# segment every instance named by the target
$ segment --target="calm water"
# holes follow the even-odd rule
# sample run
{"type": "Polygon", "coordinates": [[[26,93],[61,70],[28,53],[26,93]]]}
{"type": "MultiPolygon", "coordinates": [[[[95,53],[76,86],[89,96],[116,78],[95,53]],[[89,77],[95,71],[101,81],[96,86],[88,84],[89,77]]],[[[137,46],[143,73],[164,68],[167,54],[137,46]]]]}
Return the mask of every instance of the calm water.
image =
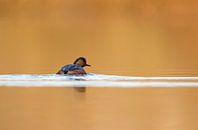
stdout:
{"type": "Polygon", "coordinates": [[[34,129],[41,130],[45,129],[52,130],[56,129],[61,130],[69,129],[74,130],[121,130],[119,129],[129,130],[133,129],[140,130],[197,130],[198,110],[198,86],[197,77],[147,77],[125,76],[106,75],[96,74],[90,74],[86,76],[62,76],[51,74],[35,75],[25,74],[21,75],[0,75],[0,116],[1,114],[0,123],[1,121],[0,129],[5,130],[36,130],[34,129]],[[86,86],[85,91],[78,91],[86,86]],[[183,87],[182,84],[186,84],[183,87]]]}
{"type": "Polygon", "coordinates": [[[0,116],[1,114],[0,123],[1,121],[0,129],[5,130],[41,130],[45,129],[52,130],[56,129],[61,130],[69,129],[72,130],[114,130],[118,130],[122,129],[129,130],[133,129],[142,130],[146,129],[151,130],[197,130],[198,110],[198,88],[118,88],[104,88],[90,87],[86,88],[86,92],[80,92],[71,87],[69,88],[36,88],[32,87],[30,88],[0,87],[0,116]]]}

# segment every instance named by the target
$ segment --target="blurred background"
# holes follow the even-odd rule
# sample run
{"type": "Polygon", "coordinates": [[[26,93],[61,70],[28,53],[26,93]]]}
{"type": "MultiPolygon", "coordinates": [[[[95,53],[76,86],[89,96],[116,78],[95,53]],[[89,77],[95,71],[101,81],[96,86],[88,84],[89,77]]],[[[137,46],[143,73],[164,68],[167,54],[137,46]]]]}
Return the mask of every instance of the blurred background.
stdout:
{"type": "Polygon", "coordinates": [[[145,75],[149,76],[156,75],[185,75],[192,76],[198,74],[198,24],[198,8],[197,10],[198,1],[194,0],[104,0],[0,0],[0,60],[1,58],[0,71],[1,74],[14,73],[56,73],[60,67],[66,64],[71,63],[79,56],[84,56],[93,67],[87,68],[87,72],[108,74],[127,75],[145,75]]]}

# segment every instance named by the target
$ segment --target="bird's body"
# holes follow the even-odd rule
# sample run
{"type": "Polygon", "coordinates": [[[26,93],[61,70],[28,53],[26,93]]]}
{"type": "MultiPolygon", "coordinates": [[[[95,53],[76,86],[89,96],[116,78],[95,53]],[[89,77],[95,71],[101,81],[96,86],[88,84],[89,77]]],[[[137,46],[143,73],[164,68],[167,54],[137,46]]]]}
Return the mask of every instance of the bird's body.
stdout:
{"type": "Polygon", "coordinates": [[[86,74],[85,70],[83,69],[84,68],[76,64],[69,64],[64,66],[61,68],[61,71],[65,74],[86,74]]]}
{"type": "Polygon", "coordinates": [[[86,64],[86,59],[83,57],[79,57],[79,58],[75,60],[73,64],[69,64],[62,67],[57,73],[58,74],[64,74],[77,75],[81,75],[86,74],[86,73],[83,67],[87,66],[91,66],[88,64],[86,64]]]}

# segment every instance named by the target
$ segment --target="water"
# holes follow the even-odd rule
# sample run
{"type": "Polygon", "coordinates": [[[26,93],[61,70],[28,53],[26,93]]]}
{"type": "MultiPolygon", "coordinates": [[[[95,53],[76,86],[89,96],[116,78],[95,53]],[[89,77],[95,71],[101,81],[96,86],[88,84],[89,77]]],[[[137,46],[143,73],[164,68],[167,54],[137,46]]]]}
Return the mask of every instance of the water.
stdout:
{"type": "Polygon", "coordinates": [[[198,87],[198,77],[147,77],[127,76],[106,75],[102,74],[93,74],[92,73],[82,76],[63,75],[49,74],[16,74],[4,75],[0,75],[0,86],[5,86],[26,87],[30,86],[39,87],[72,87],[70,86],[76,87],[80,87],[84,86],[91,87],[91,86],[98,87],[198,87]]]}
{"type": "Polygon", "coordinates": [[[129,130],[133,129],[140,130],[178,130],[197,130],[198,108],[197,102],[198,96],[198,77],[148,77],[126,76],[109,75],[99,74],[89,74],[85,76],[71,76],[51,74],[10,74],[8,75],[0,75],[0,125],[0,129],[14,130],[35,130],[33,129],[42,130],[46,129],[51,130],[57,129],[62,130],[68,129],[73,130],[121,130],[119,129],[129,130]]]}

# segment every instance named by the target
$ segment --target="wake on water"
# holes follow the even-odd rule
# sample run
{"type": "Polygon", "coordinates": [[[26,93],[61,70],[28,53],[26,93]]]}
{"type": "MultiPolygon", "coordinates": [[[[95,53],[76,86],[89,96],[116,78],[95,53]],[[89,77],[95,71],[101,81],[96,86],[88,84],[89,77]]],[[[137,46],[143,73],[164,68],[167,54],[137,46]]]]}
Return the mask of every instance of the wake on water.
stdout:
{"type": "Polygon", "coordinates": [[[0,86],[3,87],[7,86],[8,87],[198,87],[198,77],[149,77],[127,76],[120,76],[112,75],[96,74],[91,73],[82,76],[68,75],[46,74],[12,74],[0,75],[0,86]]]}

